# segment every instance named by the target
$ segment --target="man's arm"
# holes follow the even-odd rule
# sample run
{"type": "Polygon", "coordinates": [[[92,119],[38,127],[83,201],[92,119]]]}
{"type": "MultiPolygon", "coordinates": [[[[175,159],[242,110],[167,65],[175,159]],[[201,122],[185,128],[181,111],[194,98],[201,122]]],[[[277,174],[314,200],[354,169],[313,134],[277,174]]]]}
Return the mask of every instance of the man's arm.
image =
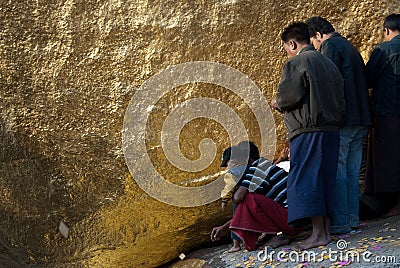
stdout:
{"type": "Polygon", "coordinates": [[[214,242],[220,240],[221,237],[226,236],[229,234],[229,226],[232,220],[227,221],[224,225],[216,227],[213,228],[211,234],[211,240],[214,242]]]}
{"type": "Polygon", "coordinates": [[[297,108],[302,102],[301,102],[306,93],[306,88],[308,83],[305,79],[305,75],[298,70],[298,68],[289,62],[287,62],[283,69],[282,73],[281,80],[278,87],[278,93],[276,99],[277,106],[279,110],[283,112],[292,110],[297,108]]]}
{"type": "Polygon", "coordinates": [[[235,193],[233,197],[233,201],[236,205],[237,204],[243,201],[248,192],[248,189],[242,186],[235,192],[235,193]]]}
{"type": "Polygon", "coordinates": [[[382,74],[383,66],[385,66],[385,56],[381,49],[377,46],[372,52],[369,60],[366,65],[366,70],[368,87],[371,88],[375,87],[378,83],[379,82],[379,78],[382,74]]]}
{"type": "Polygon", "coordinates": [[[232,197],[235,185],[236,185],[236,179],[234,175],[230,173],[226,173],[224,176],[224,180],[225,184],[224,188],[221,193],[222,202],[223,202],[227,203],[232,197]]]}

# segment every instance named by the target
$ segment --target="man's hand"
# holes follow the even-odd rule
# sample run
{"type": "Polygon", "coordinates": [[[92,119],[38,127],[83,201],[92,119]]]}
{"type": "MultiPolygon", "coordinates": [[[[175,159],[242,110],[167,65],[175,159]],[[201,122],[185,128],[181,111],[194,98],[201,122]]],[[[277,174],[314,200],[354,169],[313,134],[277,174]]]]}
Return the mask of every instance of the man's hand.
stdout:
{"type": "Polygon", "coordinates": [[[289,159],[289,155],[290,151],[289,147],[285,147],[281,152],[280,156],[279,158],[283,160],[287,160],[289,159]]]}
{"type": "Polygon", "coordinates": [[[278,110],[279,109],[275,98],[273,99],[272,99],[270,103],[270,107],[274,110],[278,110]]]}
{"type": "Polygon", "coordinates": [[[290,159],[289,158],[290,151],[289,147],[284,147],[286,148],[282,149],[281,153],[278,159],[277,158],[274,162],[275,165],[281,163],[282,161],[286,161],[290,159]]]}
{"type": "Polygon", "coordinates": [[[229,229],[224,225],[216,227],[215,226],[212,230],[211,235],[211,241],[215,242],[220,240],[221,238],[222,237],[227,235],[229,229]]]}

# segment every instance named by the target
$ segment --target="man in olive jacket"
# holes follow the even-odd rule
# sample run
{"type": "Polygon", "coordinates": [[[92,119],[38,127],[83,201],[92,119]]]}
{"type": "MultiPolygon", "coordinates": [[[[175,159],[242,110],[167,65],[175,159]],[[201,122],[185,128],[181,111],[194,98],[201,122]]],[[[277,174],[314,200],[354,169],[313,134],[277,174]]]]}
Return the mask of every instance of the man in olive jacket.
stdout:
{"type": "Polygon", "coordinates": [[[339,150],[339,128],[342,123],[345,112],[344,83],[341,74],[335,65],[327,58],[318,52],[309,44],[310,40],[307,24],[299,22],[290,25],[283,31],[281,38],[289,58],[283,69],[276,99],[272,101],[271,107],[283,113],[290,145],[291,157],[291,168],[288,178],[288,221],[293,225],[300,225],[310,218],[313,226],[313,231],[310,237],[298,245],[298,249],[306,249],[326,245],[331,241],[329,227],[335,199],[334,191],[339,150]]]}

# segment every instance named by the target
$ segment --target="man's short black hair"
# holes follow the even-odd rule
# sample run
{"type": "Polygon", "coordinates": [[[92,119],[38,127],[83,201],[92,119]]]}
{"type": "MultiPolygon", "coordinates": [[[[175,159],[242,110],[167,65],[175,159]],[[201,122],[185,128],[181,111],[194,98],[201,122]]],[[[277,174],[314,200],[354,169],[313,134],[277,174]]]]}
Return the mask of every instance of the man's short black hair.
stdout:
{"type": "Polygon", "coordinates": [[[240,164],[246,164],[248,163],[249,155],[249,148],[245,148],[241,146],[231,146],[227,148],[223,152],[222,156],[222,160],[220,166],[223,167],[227,167],[228,165],[229,160],[235,160],[240,164]]]}
{"type": "Polygon", "coordinates": [[[395,14],[393,13],[385,18],[384,23],[384,28],[391,29],[389,30],[396,31],[400,31],[400,14],[395,14]]]}
{"type": "Polygon", "coordinates": [[[319,32],[321,35],[335,32],[335,30],[331,23],[326,20],[325,18],[317,16],[310,18],[305,22],[308,26],[309,32],[311,37],[315,37],[317,32],[319,32]]]}
{"type": "Polygon", "coordinates": [[[257,146],[254,142],[245,140],[246,141],[242,141],[237,145],[240,147],[244,147],[244,148],[248,147],[249,149],[249,160],[250,160],[254,161],[259,159],[260,157],[260,155],[259,150],[257,146]]]}
{"type": "Polygon", "coordinates": [[[308,27],[304,22],[294,22],[285,28],[281,35],[281,37],[282,41],[286,43],[292,39],[299,43],[305,44],[309,44],[310,42],[310,36],[309,32],[308,27]]]}

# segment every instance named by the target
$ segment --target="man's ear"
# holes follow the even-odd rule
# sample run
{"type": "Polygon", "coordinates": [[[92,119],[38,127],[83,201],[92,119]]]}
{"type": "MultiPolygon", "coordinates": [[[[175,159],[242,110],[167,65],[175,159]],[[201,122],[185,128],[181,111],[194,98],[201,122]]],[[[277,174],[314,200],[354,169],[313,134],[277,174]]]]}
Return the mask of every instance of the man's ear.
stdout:
{"type": "Polygon", "coordinates": [[[292,50],[296,50],[297,48],[297,43],[293,40],[291,40],[289,41],[290,47],[292,50]]]}
{"type": "Polygon", "coordinates": [[[322,39],[323,35],[322,33],[318,32],[316,32],[316,38],[315,36],[316,40],[320,41],[322,39]]]}

